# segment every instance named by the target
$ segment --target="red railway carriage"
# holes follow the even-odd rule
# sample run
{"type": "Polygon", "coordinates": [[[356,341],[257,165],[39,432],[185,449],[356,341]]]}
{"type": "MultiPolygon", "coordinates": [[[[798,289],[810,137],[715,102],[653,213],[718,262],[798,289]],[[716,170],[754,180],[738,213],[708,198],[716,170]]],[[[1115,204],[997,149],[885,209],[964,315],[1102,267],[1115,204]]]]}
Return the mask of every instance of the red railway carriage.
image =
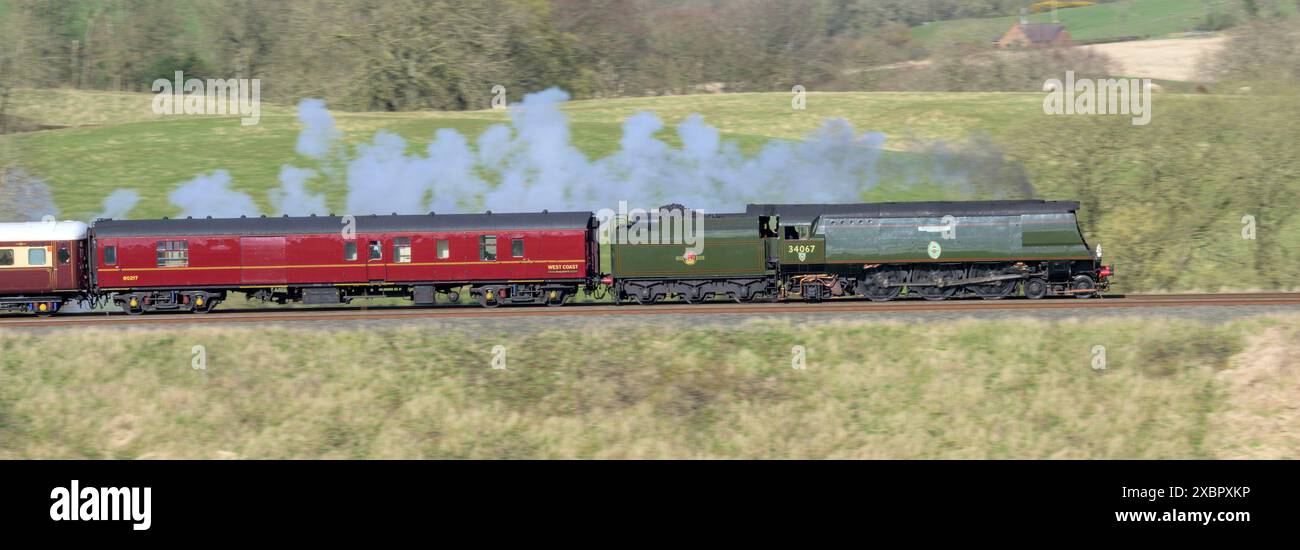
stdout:
{"type": "Polygon", "coordinates": [[[86,298],[84,290],[86,277],[83,260],[86,250],[87,224],[71,221],[51,222],[0,223],[0,311],[29,311],[44,315],[52,314],[69,301],[86,298]]]}
{"type": "Polygon", "coordinates": [[[518,214],[392,215],[388,216],[146,220],[140,221],[98,220],[91,237],[94,285],[130,313],[158,310],[206,311],[235,291],[275,302],[338,303],[370,297],[405,297],[422,304],[435,304],[440,293],[450,302],[460,301],[460,289],[467,286],[472,297],[489,307],[504,303],[546,303],[557,306],[596,279],[595,221],[590,212],[518,214]]]}

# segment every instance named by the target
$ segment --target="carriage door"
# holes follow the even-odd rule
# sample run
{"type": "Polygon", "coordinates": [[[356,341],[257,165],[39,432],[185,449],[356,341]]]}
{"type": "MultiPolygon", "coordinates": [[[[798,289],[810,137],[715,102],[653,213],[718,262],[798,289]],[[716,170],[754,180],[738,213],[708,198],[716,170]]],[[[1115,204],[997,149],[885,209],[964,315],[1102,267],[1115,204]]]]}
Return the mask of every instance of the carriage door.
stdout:
{"type": "Polygon", "coordinates": [[[383,244],[381,240],[375,239],[367,241],[367,264],[368,280],[371,282],[383,282],[386,278],[386,268],[383,244]]]}
{"type": "Polygon", "coordinates": [[[77,285],[75,265],[73,255],[75,251],[72,247],[72,243],[66,242],[57,242],[54,261],[56,280],[55,288],[61,290],[77,289],[77,285]]]}
{"type": "Polygon", "coordinates": [[[242,259],[241,264],[241,283],[251,285],[285,284],[287,282],[286,245],[284,237],[240,237],[242,259]]]}

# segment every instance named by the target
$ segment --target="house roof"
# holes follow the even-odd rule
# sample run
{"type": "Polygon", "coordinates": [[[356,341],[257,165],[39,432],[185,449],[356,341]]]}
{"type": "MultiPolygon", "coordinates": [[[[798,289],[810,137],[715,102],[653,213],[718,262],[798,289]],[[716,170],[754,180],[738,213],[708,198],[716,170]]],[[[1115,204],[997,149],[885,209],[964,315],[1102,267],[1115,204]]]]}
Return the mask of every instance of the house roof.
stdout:
{"type": "Polygon", "coordinates": [[[1031,43],[1049,43],[1055,40],[1059,34],[1065,31],[1065,26],[1056,24],[1022,24],[1018,24],[1024,34],[1031,43]]]}

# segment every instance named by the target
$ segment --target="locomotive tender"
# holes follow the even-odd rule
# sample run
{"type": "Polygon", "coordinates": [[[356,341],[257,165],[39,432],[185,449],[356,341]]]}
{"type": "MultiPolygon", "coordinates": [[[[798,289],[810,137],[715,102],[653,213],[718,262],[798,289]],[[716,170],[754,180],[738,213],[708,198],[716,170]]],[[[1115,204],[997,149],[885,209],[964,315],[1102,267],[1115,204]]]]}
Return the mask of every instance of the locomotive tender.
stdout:
{"type": "Polygon", "coordinates": [[[932,301],[965,296],[996,300],[1019,293],[1032,300],[1050,295],[1095,296],[1109,287],[1112,272],[1089,247],[1077,226],[1074,201],[995,201],[782,205],[749,205],[744,213],[704,215],[699,247],[666,243],[600,242],[600,221],[589,212],[452,214],[211,219],[99,220],[92,227],[77,222],[0,224],[0,311],[26,311],[48,316],[69,303],[112,303],[131,314],[160,311],[206,312],[236,293],[275,303],[337,304],[373,297],[401,297],[422,305],[461,301],[463,292],[484,307],[512,304],[562,305],[583,290],[598,297],[610,292],[615,302],[651,303],[672,298],[691,303],[723,298],[743,302],[801,299],[807,301],[856,296],[884,302],[911,293],[932,301]]]}

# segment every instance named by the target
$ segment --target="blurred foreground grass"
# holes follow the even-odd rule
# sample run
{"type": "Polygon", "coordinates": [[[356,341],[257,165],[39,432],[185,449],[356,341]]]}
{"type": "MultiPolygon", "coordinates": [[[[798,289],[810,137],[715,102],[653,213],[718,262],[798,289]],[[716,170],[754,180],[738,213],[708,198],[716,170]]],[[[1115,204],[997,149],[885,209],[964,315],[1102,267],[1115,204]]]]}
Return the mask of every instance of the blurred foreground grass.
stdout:
{"type": "Polygon", "coordinates": [[[1215,324],[1140,317],[1099,321],[963,321],[920,324],[877,322],[797,324],[769,321],[719,328],[553,331],[529,334],[480,334],[415,326],[395,329],[201,328],[0,333],[0,458],[1260,458],[1292,458],[1300,454],[1300,422],[1294,405],[1300,390],[1300,316],[1288,315],[1215,324]],[[206,370],[191,368],[195,345],[206,347],[206,370]],[[806,369],[792,369],[792,347],[806,348],[806,369]],[[506,346],[505,370],[492,369],[493,347],[506,346]],[[1105,346],[1105,369],[1098,370],[1096,346],[1105,346]]]}

